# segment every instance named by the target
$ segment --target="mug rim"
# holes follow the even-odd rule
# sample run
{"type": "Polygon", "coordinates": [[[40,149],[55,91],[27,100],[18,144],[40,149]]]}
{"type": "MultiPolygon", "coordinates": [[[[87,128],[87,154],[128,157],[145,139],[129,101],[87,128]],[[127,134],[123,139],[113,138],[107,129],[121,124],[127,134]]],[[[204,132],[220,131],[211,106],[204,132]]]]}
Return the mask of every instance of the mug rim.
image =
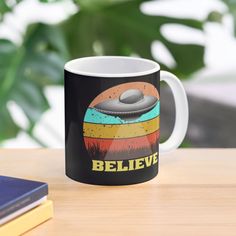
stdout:
{"type": "Polygon", "coordinates": [[[74,59],[67,62],[64,67],[64,70],[74,74],[93,77],[107,77],[112,78],[135,77],[147,75],[152,74],[160,70],[160,65],[156,62],[152,60],[144,58],[135,57],[123,56],[90,56],[86,57],[83,57],[74,59]],[[93,60],[100,60],[102,59],[113,59],[111,60],[120,59],[118,60],[122,59],[124,60],[142,63],[149,64],[152,68],[135,72],[115,73],[107,73],[93,72],[85,71],[75,68],[75,64],[78,66],[79,63],[86,61],[90,62],[93,60]]]}

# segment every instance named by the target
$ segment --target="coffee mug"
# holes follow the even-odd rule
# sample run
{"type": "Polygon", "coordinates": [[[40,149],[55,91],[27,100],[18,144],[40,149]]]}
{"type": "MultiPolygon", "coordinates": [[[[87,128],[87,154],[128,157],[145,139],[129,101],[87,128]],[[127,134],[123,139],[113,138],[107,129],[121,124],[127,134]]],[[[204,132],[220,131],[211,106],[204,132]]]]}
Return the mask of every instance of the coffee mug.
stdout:
{"type": "Polygon", "coordinates": [[[159,158],[159,153],[167,152],[176,149],[181,143],[186,133],[188,121],[188,105],[186,95],[183,86],[177,77],[169,72],[161,71],[158,63],[147,59],[117,56],[97,56],[74,59],[65,64],[65,139],[66,175],[75,180],[85,183],[103,185],[120,185],[140,183],[151,179],[158,174],[159,158]],[[176,112],[175,126],[171,135],[165,143],[159,145],[160,131],[160,81],[165,81],[170,87],[174,96],[176,112]]]}

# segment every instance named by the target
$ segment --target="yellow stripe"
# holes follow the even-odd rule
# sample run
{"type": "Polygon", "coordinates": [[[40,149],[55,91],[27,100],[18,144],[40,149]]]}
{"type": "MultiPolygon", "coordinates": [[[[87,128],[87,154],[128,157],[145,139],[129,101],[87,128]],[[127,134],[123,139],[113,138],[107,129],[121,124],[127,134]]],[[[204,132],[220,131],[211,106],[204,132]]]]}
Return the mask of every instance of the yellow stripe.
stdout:
{"type": "Polygon", "coordinates": [[[126,138],[137,137],[149,134],[154,132],[159,129],[159,116],[155,118],[154,119],[138,123],[125,124],[117,125],[112,125],[108,124],[104,125],[102,124],[84,123],[84,135],[85,137],[104,138],[126,138]]]}

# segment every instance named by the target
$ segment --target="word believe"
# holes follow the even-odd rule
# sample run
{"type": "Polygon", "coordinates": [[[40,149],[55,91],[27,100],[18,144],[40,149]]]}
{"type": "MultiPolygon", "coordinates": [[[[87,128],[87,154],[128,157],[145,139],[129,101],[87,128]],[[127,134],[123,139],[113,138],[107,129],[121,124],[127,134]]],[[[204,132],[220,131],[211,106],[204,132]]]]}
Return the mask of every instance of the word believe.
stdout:
{"type": "Polygon", "coordinates": [[[152,155],[136,159],[129,160],[125,161],[115,161],[111,160],[107,161],[99,160],[92,160],[92,170],[95,171],[115,172],[128,171],[130,171],[142,169],[148,167],[152,166],[150,165],[155,165],[158,161],[158,154],[157,152],[153,154],[152,155]]]}

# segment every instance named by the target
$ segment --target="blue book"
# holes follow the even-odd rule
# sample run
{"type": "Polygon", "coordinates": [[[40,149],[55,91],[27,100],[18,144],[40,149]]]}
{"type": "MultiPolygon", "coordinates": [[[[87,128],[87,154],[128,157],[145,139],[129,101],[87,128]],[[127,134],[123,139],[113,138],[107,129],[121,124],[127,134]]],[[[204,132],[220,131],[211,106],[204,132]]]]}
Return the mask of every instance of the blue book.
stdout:
{"type": "Polygon", "coordinates": [[[21,209],[28,209],[27,206],[34,206],[35,204],[34,203],[40,202],[40,200],[45,198],[48,194],[48,186],[46,183],[16,178],[4,176],[0,176],[0,221],[6,219],[8,215],[9,216],[14,215],[15,212],[20,212],[21,209]]]}

